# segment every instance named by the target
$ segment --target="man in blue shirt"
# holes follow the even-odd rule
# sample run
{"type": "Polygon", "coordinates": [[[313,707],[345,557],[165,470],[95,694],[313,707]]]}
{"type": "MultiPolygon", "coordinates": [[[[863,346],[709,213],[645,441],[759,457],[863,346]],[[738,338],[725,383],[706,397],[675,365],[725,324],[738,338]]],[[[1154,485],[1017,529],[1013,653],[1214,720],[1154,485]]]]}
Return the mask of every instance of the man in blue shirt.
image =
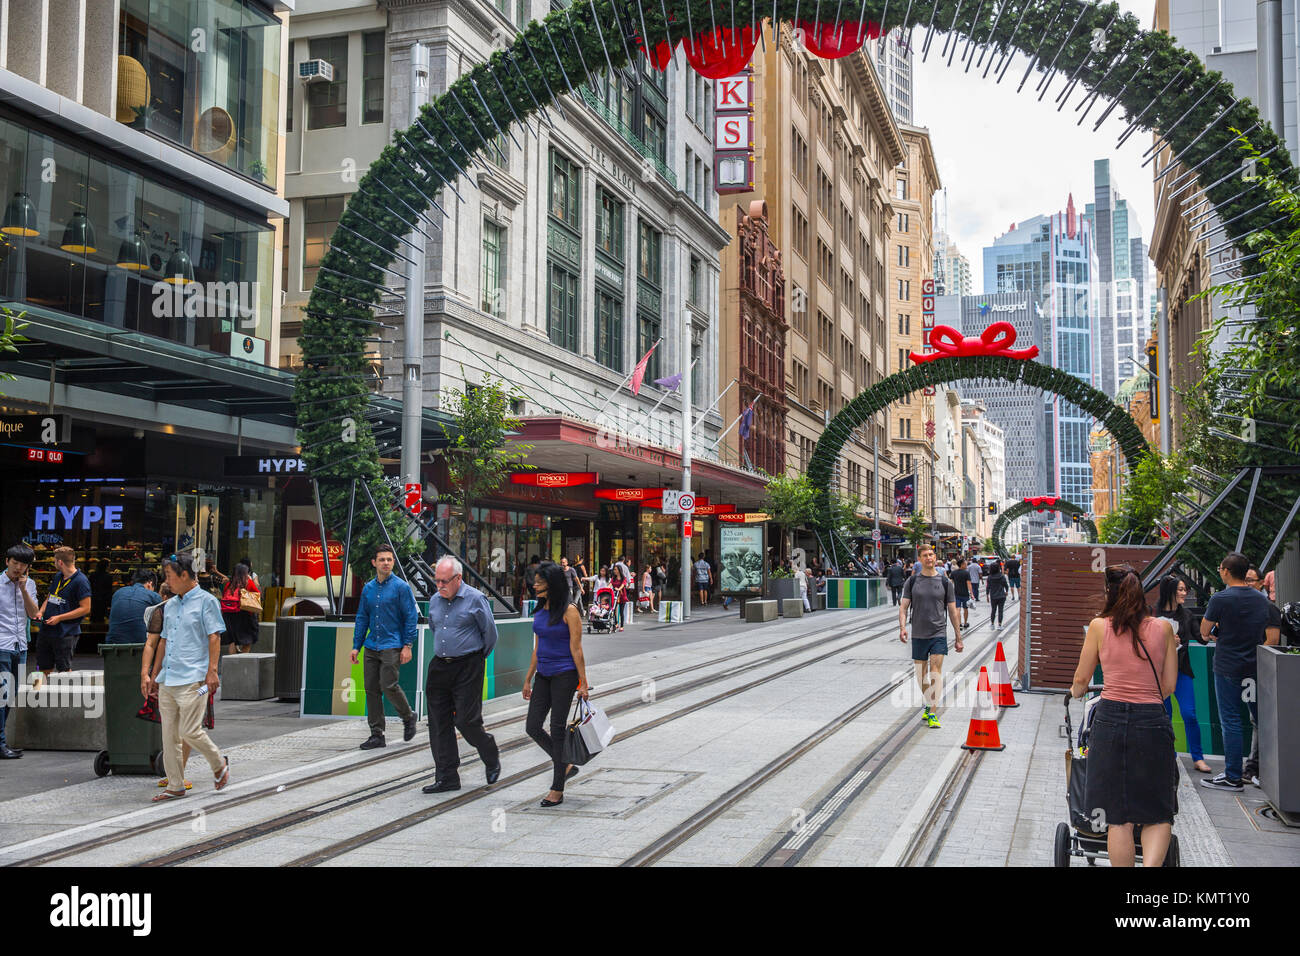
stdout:
{"type": "Polygon", "coordinates": [[[422,789],[429,794],[459,790],[459,757],[455,731],[476,748],[485,767],[487,784],[495,783],[501,772],[499,749],[492,735],[485,731],[482,716],[482,697],[486,658],[493,652],[498,636],[490,604],[481,592],[464,582],[462,564],[453,557],[443,557],[435,568],[435,581],[438,593],[429,603],[429,624],[434,642],[434,654],[427,673],[426,696],[428,701],[430,744],[435,764],[435,781],[422,789]]]}
{"type": "Polygon", "coordinates": [[[1204,787],[1242,792],[1243,761],[1242,756],[1244,738],[1239,703],[1245,699],[1253,723],[1257,724],[1257,708],[1253,686],[1256,676],[1257,645],[1278,643],[1279,633],[1266,634],[1270,620],[1268,598],[1248,585],[1246,579],[1250,564],[1244,555],[1233,551],[1224,558],[1218,569],[1225,588],[1212,596],[1207,604],[1201,625],[1201,637],[1214,640],[1213,681],[1223,735],[1225,762],[1224,772],[1201,782],[1204,787]]]}
{"type": "Polygon", "coordinates": [[[412,590],[406,582],[394,576],[395,554],[389,546],[380,545],[371,563],[376,568],[376,578],[368,582],[363,589],[356,616],[351,661],[356,664],[363,644],[366,650],[363,670],[367,717],[371,734],[359,749],[367,750],[386,746],[383,700],[386,696],[404,723],[403,741],[411,741],[415,735],[417,718],[399,682],[399,668],[410,661],[417,630],[418,613],[412,590]]]}
{"type": "Polygon", "coordinates": [[[108,627],[105,644],[146,644],[146,631],[144,617],[145,610],[160,603],[163,598],[156,592],[157,574],[149,569],[141,568],[134,572],[131,585],[117,590],[112,596],[108,627]]]}
{"type": "Polygon", "coordinates": [[[42,626],[38,635],[36,651],[38,668],[43,671],[67,672],[71,670],[71,664],[80,632],[80,620],[91,612],[92,589],[87,578],[76,566],[75,552],[69,547],[58,547],[53,554],[54,563],[59,574],[51,583],[49,593],[39,612],[42,626]]]}
{"type": "MultiPolygon", "coordinates": [[[[213,773],[215,790],[223,790],[229,782],[229,764],[201,725],[207,702],[219,686],[220,635],[226,630],[217,598],[198,586],[190,555],[179,555],[164,563],[166,583],[174,595],[166,605],[161,638],[165,646],[163,663],[156,679],[146,678],[142,690],[158,694],[163,736],[163,754],[168,776],[168,787],[154,798],[155,802],[186,797],[182,743],[205,756],[213,773]]],[[[142,674],[151,674],[152,650],[147,644],[142,674]]]]}

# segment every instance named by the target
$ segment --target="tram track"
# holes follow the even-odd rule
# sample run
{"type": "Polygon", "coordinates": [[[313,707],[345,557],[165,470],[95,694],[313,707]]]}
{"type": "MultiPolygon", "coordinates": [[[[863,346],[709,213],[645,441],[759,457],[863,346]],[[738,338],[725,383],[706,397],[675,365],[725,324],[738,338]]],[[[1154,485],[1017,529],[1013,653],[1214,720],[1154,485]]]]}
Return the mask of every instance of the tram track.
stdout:
{"type": "MultiPolygon", "coordinates": [[[[812,733],[653,842],[622,862],[620,866],[648,866],[660,861],[701,832],[730,808],[858,718],[916,676],[910,673],[879,687],[854,705],[812,733]]],[[[759,866],[794,866],[807,855],[809,850],[856,799],[884,775],[886,769],[923,728],[916,722],[914,714],[908,714],[893,725],[883,738],[814,808],[797,834],[782,840],[759,860],[759,866]]],[[[948,676],[954,676],[975,670],[1009,624],[994,631],[963,665],[948,676]]],[[[987,622],[970,629],[967,634],[990,626],[987,622]]],[[[945,693],[955,685],[947,684],[945,693]]]]}
{"type": "MultiPolygon", "coordinates": [[[[188,847],[136,863],[145,866],[174,865],[196,859],[387,795],[410,786],[413,781],[428,777],[431,769],[426,765],[415,771],[393,776],[311,805],[188,847]]],[[[760,658],[689,682],[656,694],[656,700],[674,697],[881,626],[876,622],[847,627],[833,625],[800,637],[787,637],[680,668],[654,677],[656,683],[759,654],[760,658]],[[767,651],[790,644],[791,640],[801,640],[801,644],[764,656],[767,651]]],[[[265,787],[201,807],[205,816],[249,805],[255,801],[372,768],[420,752],[418,748],[403,748],[316,773],[288,783],[265,787]]],[[[121,832],[110,833],[6,864],[10,866],[33,866],[53,863],[189,821],[189,815],[173,815],[121,832]]],[[[810,664],[882,636],[884,631],[841,646],[795,668],[810,664]]],[[[592,694],[597,700],[640,689],[636,682],[592,694]]],[[[502,754],[533,744],[530,737],[522,735],[500,745],[502,754]]],[[[608,714],[621,714],[643,704],[639,697],[606,708],[608,714]]],[[[500,729],[525,720],[526,712],[486,724],[488,730],[500,729]]],[[[487,796],[493,790],[486,787],[458,797],[487,796]]],[[[549,763],[524,773],[525,777],[550,767],[549,763]]],[[[520,775],[513,775],[495,785],[497,790],[520,775]]],[[[477,760],[477,754],[472,751],[461,760],[477,760]]]]}

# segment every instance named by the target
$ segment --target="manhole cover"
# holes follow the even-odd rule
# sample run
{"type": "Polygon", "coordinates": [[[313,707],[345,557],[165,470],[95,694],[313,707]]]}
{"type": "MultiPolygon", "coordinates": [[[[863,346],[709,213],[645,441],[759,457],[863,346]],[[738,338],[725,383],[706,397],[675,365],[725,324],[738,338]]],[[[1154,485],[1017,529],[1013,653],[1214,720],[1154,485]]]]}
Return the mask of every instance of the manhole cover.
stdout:
{"type": "Polygon", "coordinates": [[[1256,812],[1261,816],[1271,820],[1280,821],[1279,816],[1271,805],[1265,805],[1258,808],[1256,812]]]}
{"type": "Polygon", "coordinates": [[[554,815],[559,811],[569,814],[613,818],[625,818],[641,810],[699,776],[700,772],[682,772],[659,770],[645,770],[608,767],[584,771],[566,785],[563,804],[560,808],[544,810],[538,806],[539,797],[530,799],[517,805],[514,809],[519,812],[543,812],[554,815]]]}

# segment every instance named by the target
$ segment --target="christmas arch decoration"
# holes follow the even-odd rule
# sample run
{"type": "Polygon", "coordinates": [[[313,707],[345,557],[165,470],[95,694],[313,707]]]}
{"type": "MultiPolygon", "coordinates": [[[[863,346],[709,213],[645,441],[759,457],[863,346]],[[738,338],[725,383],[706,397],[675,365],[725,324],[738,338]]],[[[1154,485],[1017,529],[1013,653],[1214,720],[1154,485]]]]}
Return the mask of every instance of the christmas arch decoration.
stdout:
{"type": "Polygon", "coordinates": [[[992,534],[992,542],[996,554],[1005,561],[1012,556],[1004,541],[1004,536],[1009,526],[1022,517],[1037,511],[1054,511],[1080,516],[1079,527],[1087,534],[1089,543],[1097,543],[1097,528],[1087,510],[1068,501],[1052,496],[1023,499],[1003,509],[995,522],[992,534]]]}
{"type": "MultiPolygon", "coordinates": [[[[1061,106],[1079,89],[1084,121],[1102,96],[1112,102],[1099,112],[1101,120],[1120,107],[1130,124],[1125,139],[1138,129],[1156,130],[1181,164],[1207,190],[1228,241],[1278,227],[1274,209],[1237,181],[1243,154],[1236,146],[1237,131],[1244,132],[1280,175],[1292,175],[1289,157],[1251,102],[1235,95],[1229,83],[1162,33],[1147,32],[1115,3],[1087,4],[1077,0],[940,0],[936,2],[853,0],[582,0],[552,11],[450,84],[373,162],[351,198],[326,253],[306,309],[300,339],[305,364],[294,388],[303,456],[315,477],[379,481],[381,446],[365,418],[370,370],[366,354],[385,315],[400,314],[381,302],[403,278],[398,262],[419,253],[406,238],[415,228],[428,235],[449,217],[444,204],[462,200],[456,182],[505,135],[541,136],[553,110],[564,117],[563,97],[648,50],[653,63],[665,67],[679,43],[701,72],[742,66],[765,31],[795,28],[800,41],[816,56],[840,56],[858,48],[867,35],[913,27],[926,57],[937,31],[950,35],[949,66],[965,40],[959,64],[988,61],[980,76],[1001,81],[1018,55],[1026,63],[1021,88],[1036,67],[1044,74],[1033,89],[1041,101],[1057,76],[1065,77],[1061,106]]],[[[829,427],[814,458],[814,476],[824,490],[848,422],[867,413],[881,395],[963,377],[1001,378],[1069,395],[1078,380],[1038,365],[995,355],[967,358],[942,357],[897,374],[851,403],[829,427]]],[[[1132,461],[1146,449],[1134,425],[1118,421],[1113,406],[1101,410],[1132,461]]],[[[325,502],[328,523],[340,519],[342,507],[331,495],[325,502]]],[[[582,108],[574,95],[568,108],[582,108]]]]}

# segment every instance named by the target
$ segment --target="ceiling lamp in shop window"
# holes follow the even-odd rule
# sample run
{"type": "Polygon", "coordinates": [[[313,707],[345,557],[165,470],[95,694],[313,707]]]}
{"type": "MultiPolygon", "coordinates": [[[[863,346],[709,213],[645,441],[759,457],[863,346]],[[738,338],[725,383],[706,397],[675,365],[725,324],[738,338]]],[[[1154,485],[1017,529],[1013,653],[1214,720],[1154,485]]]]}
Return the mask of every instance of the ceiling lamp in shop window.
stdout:
{"type": "Polygon", "coordinates": [[[164,272],[164,281],[174,285],[185,285],[195,281],[194,271],[191,259],[185,251],[176,245],[166,264],[164,272]]]}
{"type": "Polygon", "coordinates": [[[10,235],[31,238],[39,234],[36,228],[37,211],[34,205],[26,193],[16,192],[10,202],[6,205],[0,232],[10,235]]]}
{"type": "Polygon", "coordinates": [[[93,227],[84,211],[77,211],[65,228],[60,248],[61,250],[77,254],[92,254],[97,251],[95,235],[93,227]]]}
{"type": "Polygon", "coordinates": [[[146,246],[138,232],[121,242],[115,265],[119,268],[130,271],[140,272],[148,268],[148,254],[146,246]]]}

